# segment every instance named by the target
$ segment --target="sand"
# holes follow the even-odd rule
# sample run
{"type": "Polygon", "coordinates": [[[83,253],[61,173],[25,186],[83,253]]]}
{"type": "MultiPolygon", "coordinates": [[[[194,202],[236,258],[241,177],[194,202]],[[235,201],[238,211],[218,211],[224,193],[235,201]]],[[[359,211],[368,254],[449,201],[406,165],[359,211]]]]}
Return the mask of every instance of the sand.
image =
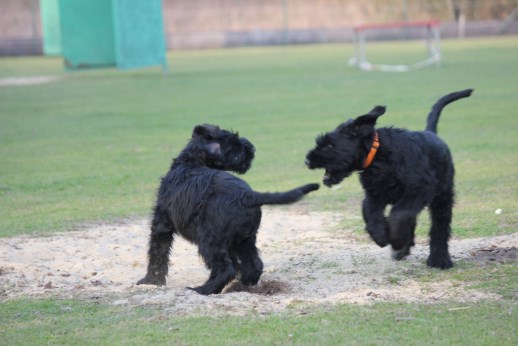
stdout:
{"type": "Polygon", "coordinates": [[[14,77],[0,78],[0,87],[5,86],[5,87],[12,86],[25,86],[38,85],[50,83],[55,82],[61,79],[61,77],[53,76],[29,76],[25,77],[14,77]]]}
{"type": "MultiPolygon", "coordinates": [[[[259,231],[258,244],[264,264],[264,272],[258,287],[248,288],[234,282],[227,286],[223,294],[203,296],[185,288],[201,285],[207,278],[208,273],[197,253],[197,248],[181,238],[176,239],[173,248],[167,286],[134,285],[145,274],[149,219],[121,223],[84,226],[82,230],[62,233],[46,237],[17,237],[0,239],[0,301],[23,297],[100,300],[107,304],[136,306],[159,304],[172,313],[179,315],[222,314],[266,314],[291,309],[303,311],[317,305],[331,305],[341,303],[368,304],[380,301],[431,303],[449,301],[464,303],[490,299],[498,300],[500,296],[471,288],[456,281],[429,282],[418,278],[428,275],[430,270],[425,264],[428,248],[426,239],[419,239],[411,254],[405,261],[392,261],[389,248],[379,248],[365,236],[343,228],[345,215],[321,212],[308,212],[294,206],[286,208],[263,208],[263,220],[259,231]]],[[[465,260],[483,265],[492,262],[516,261],[518,242],[518,232],[510,235],[487,238],[451,240],[450,249],[454,261],[465,260]]]]}

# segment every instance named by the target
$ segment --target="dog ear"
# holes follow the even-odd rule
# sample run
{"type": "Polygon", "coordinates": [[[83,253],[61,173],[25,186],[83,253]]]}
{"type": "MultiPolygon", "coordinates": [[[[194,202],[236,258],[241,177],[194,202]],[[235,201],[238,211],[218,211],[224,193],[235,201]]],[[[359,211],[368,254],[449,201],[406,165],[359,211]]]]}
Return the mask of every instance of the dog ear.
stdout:
{"type": "Polygon", "coordinates": [[[205,150],[208,154],[213,155],[221,156],[222,152],[221,151],[221,146],[219,142],[213,140],[219,137],[220,133],[220,128],[216,125],[204,124],[202,125],[197,125],[193,130],[192,138],[194,139],[200,137],[208,141],[203,144],[205,150]]]}
{"type": "Polygon", "coordinates": [[[353,128],[355,133],[362,137],[369,135],[373,131],[378,117],[379,117],[385,113],[386,107],[384,106],[375,106],[370,112],[357,118],[352,122],[353,128]]]}
{"type": "Polygon", "coordinates": [[[207,150],[210,154],[221,155],[221,147],[219,143],[217,142],[210,142],[205,146],[207,150]]]}
{"type": "Polygon", "coordinates": [[[206,139],[212,139],[218,137],[220,130],[219,126],[215,125],[205,124],[201,125],[197,125],[193,130],[192,138],[198,137],[198,136],[202,137],[206,139]]]}

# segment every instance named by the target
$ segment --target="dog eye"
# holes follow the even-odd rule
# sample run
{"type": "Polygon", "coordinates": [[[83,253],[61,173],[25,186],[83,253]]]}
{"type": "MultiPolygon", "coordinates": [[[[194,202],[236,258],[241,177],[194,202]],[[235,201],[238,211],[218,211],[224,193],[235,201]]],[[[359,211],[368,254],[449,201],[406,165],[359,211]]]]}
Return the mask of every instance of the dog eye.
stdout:
{"type": "Polygon", "coordinates": [[[330,149],[334,148],[333,144],[328,144],[327,143],[326,148],[330,149]]]}

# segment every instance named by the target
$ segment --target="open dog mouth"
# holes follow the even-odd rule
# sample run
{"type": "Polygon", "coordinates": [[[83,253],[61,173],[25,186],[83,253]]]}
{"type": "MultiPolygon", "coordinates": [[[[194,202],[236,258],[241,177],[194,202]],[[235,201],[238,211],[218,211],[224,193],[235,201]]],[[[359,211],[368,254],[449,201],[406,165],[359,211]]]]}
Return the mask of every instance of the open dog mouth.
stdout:
{"type": "Polygon", "coordinates": [[[309,159],[305,159],[305,163],[309,169],[320,169],[324,168],[325,169],[325,173],[322,179],[323,184],[328,187],[330,187],[339,183],[344,179],[344,175],[342,175],[340,171],[336,171],[334,172],[330,170],[332,169],[327,168],[323,165],[316,163],[315,163],[309,159]]]}
{"type": "Polygon", "coordinates": [[[332,187],[332,186],[340,183],[351,174],[351,171],[334,171],[334,172],[328,169],[326,169],[323,178],[323,184],[327,186],[328,187],[332,187]]]}
{"type": "Polygon", "coordinates": [[[323,178],[323,183],[327,186],[329,187],[336,183],[334,178],[331,172],[327,170],[326,170],[324,175],[323,178]]]}
{"type": "Polygon", "coordinates": [[[331,176],[327,171],[326,171],[323,177],[323,181],[327,181],[330,180],[331,176]]]}

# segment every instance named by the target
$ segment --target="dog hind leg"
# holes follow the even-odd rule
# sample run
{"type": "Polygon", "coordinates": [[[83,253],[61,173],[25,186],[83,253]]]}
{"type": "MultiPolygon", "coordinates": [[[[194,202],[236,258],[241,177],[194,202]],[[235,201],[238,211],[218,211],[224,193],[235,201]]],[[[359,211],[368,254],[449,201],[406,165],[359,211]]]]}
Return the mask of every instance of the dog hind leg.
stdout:
{"type": "Polygon", "coordinates": [[[254,236],[246,239],[237,246],[237,252],[239,257],[241,261],[241,282],[245,285],[256,285],[259,280],[263,270],[263,263],[259,256],[257,247],[255,246],[256,240],[256,236],[254,236]]]}
{"type": "Polygon", "coordinates": [[[393,251],[392,257],[396,260],[401,260],[410,254],[411,247],[415,245],[414,240],[414,236],[416,224],[416,216],[414,213],[406,212],[399,212],[391,214],[389,218],[390,237],[390,241],[393,251]]]}
{"type": "Polygon", "coordinates": [[[453,192],[448,192],[434,199],[430,206],[431,226],[429,235],[430,237],[430,254],[427,260],[427,266],[443,269],[447,269],[453,267],[453,263],[448,250],[448,241],[450,236],[451,230],[450,226],[452,217],[453,197],[453,192]]]}
{"type": "Polygon", "coordinates": [[[411,247],[415,245],[414,239],[418,213],[424,208],[425,204],[422,200],[414,198],[407,198],[401,200],[393,206],[388,217],[389,231],[389,241],[392,247],[393,251],[392,257],[396,260],[401,260],[410,254],[411,247]]]}
{"type": "Polygon", "coordinates": [[[204,260],[207,266],[211,271],[209,278],[206,283],[201,286],[190,288],[200,294],[207,295],[220,293],[223,289],[236,275],[236,270],[233,264],[233,261],[227,249],[215,248],[200,244],[200,254],[204,260]]]}

